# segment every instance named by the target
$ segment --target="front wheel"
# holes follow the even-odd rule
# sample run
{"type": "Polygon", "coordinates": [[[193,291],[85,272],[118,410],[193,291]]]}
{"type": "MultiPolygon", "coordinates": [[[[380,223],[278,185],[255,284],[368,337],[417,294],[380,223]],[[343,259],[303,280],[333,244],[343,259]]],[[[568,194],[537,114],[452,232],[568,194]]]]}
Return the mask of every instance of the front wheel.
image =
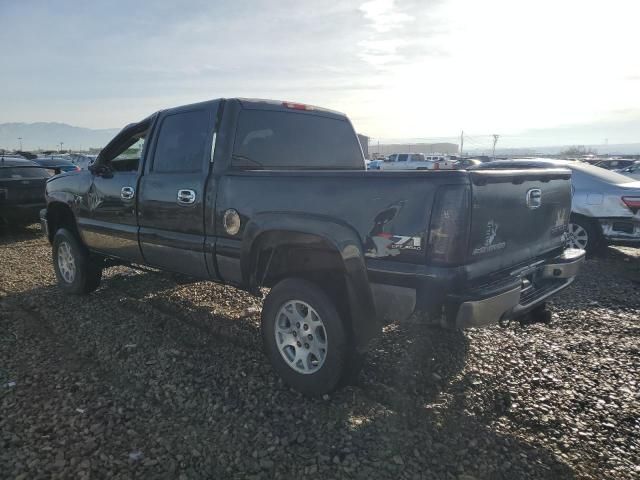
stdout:
{"type": "Polygon", "coordinates": [[[90,257],[89,253],[85,247],[81,244],[73,233],[66,229],[62,228],[57,230],[54,237],[52,254],[53,258],[54,267],[59,287],[66,293],[80,295],[89,293],[93,291],[99,286],[102,275],[102,269],[99,263],[90,257]]]}
{"type": "Polygon", "coordinates": [[[281,281],[271,290],[264,303],[261,322],[264,347],[276,372],[288,384],[305,395],[316,396],[331,392],[338,387],[347,370],[348,351],[349,347],[345,327],[333,301],[320,287],[304,279],[292,278],[281,281]]]}

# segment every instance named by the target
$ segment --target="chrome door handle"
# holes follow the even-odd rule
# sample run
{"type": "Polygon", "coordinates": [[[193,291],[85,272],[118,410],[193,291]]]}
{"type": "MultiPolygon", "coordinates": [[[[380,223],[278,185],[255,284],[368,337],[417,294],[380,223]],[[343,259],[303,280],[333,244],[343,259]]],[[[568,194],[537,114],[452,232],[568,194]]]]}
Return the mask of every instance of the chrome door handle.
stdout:
{"type": "Polygon", "coordinates": [[[126,186],[121,188],[121,193],[120,195],[122,200],[128,200],[132,199],[135,195],[135,191],[133,187],[126,186]]]}
{"type": "Polygon", "coordinates": [[[180,189],[177,193],[177,202],[180,204],[185,204],[187,205],[195,203],[196,195],[195,191],[188,189],[180,189]]]}

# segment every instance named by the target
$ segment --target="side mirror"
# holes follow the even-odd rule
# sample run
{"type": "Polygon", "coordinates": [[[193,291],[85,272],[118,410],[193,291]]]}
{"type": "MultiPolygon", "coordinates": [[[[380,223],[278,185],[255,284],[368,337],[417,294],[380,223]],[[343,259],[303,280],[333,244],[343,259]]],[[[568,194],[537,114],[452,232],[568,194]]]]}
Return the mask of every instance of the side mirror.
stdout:
{"type": "Polygon", "coordinates": [[[109,166],[102,164],[98,163],[94,163],[88,167],[88,170],[94,175],[103,177],[108,178],[112,177],[112,170],[109,166]]]}

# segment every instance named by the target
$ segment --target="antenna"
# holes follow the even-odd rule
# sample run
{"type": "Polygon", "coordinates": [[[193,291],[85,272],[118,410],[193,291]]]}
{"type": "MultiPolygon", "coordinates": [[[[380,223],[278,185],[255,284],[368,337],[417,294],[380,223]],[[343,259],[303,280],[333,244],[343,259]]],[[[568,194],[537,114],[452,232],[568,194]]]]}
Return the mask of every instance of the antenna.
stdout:
{"type": "Polygon", "coordinates": [[[492,155],[494,161],[495,159],[495,151],[496,145],[500,136],[499,134],[493,134],[493,142],[492,155]]]}

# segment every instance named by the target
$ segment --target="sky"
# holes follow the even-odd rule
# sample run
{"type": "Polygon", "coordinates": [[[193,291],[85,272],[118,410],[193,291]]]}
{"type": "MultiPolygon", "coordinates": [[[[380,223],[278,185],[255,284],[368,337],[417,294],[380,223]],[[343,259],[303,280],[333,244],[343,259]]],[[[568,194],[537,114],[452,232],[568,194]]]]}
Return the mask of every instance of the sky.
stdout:
{"type": "Polygon", "coordinates": [[[340,0],[124,1],[95,2],[75,1],[0,0],[0,122],[57,121],[90,128],[114,128],[139,119],[158,109],[219,97],[254,97],[298,101],[346,112],[358,131],[384,142],[408,139],[415,141],[455,140],[463,129],[469,136],[469,145],[488,143],[491,133],[501,134],[500,146],[512,146],[640,142],[640,61],[638,27],[640,4],[637,0],[376,0],[366,1],[340,0]]]}

